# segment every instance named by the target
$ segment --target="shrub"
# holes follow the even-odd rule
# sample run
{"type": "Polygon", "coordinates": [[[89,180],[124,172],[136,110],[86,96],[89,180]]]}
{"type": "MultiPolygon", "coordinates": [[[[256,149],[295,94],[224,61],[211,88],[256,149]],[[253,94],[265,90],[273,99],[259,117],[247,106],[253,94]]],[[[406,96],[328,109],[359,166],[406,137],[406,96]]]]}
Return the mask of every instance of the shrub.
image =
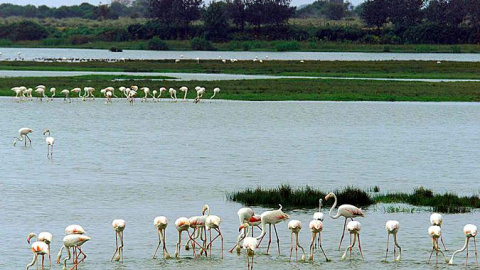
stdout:
{"type": "Polygon", "coordinates": [[[194,50],[215,50],[215,49],[212,44],[212,43],[207,40],[203,38],[193,38],[191,41],[191,48],[194,50]]]}
{"type": "Polygon", "coordinates": [[[300,46],[298,42],[296,41],[289,41],[287,42],[281,42],[276,45],[277,52],[278,51],[292,51],[299,50],[300,48],[300,46]]]}
{"type": "Polygon", "coordinates": [[[148,50],[169,50],[168,46],[165,41],[162,40],[158,37],[154,37],[148,42],[147,46],[148,50]]]}
{"type": "Polygon", "coordinates": [[[69,37],[69,43],[73,45],[80,45],[88,43],[92,41],[92,37],[87,35],[74,35],[69,37]]]}

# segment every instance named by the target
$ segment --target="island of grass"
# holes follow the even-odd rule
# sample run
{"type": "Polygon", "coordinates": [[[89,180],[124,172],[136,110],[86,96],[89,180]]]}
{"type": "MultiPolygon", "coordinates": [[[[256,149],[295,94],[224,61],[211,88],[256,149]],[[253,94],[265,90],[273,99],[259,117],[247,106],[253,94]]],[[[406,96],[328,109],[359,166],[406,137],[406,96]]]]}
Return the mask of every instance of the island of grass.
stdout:
{"type": "MultiPolygon", "coordinates": [[[[387,193],[381,194],[377,186],[371,191],[367,191],[353,187],[347,187],[345,188],[333,191],[337,195],[338,201],[338,205],[345,204],[350,204],[362,207],[366,207],[381,203],[399,203],[408,204],[414,206],[423,206],[437,212],[452,213],[460,213],[469,212],[476,208],[480,208],[480,196],[459,196],[453,193],[435,194],[430,190],[422,187],[416,189],[411,193],[387,193]]],[[[280,203],[283,207],[298,208],[313,208],[318,207],[318,198],[324,198],[328,192],[314,189],[308,186],[295,189],[288,185],[282,185],[275,188],[264,188],[258,187],[254,189],[247,189],[240,191],[232,192],[227,194],[227,199],[233,201],[241,203],[245,205],[274,206],[280,203]]],[[[333,202],[328,201],[323,204],[330,206],[333,202]]]]}

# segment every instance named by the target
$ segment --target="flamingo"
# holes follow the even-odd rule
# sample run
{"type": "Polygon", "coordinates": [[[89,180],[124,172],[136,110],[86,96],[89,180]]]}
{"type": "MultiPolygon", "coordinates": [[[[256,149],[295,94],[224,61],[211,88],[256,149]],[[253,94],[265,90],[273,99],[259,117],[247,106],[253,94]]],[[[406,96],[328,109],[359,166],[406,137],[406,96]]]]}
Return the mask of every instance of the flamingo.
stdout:
{"type": "Polygon", "coordinates": [[[67,98],[69,103],[71,102],[71,98],[70,100],[69,95],[70,91],[67,89],[62,90],[61,92],[64,96],[64,101],[67,101],[67,98]]]}
{"type": "Polygon", "coordinates": [[[49,88],[51,89],[49,90],[51,95],[50,100],[53,100],[54,97],[56,92],[56,88],[52,87],[53,88],[49,88]]]}
{"type": "Polygon", "coordinates": [[[13,145],[16,146],[17,141],[25,141],[25,148],[27,143],[26,139],[28,139],[31,147],[31,140],[28,135],[28,134],[33,133],[33,130],[29,128],[20,128],[18,132],[19,133],[19,137],[14,137],[13,145]]]}
{"type": "Polygon", "coordinates": [[[329,216],[333,219],[338,219],[342,215],[345,219],[344,226],[341,239],[340,241],[338,250],[340,250],[341,244],[343,240],[344,236],[348,217],[349,218],[353,221],[354,216],[355,217],[364,217],[364,212],[363,214],[362,209],[349,204],[344,204],[338,207],[337,215],[333,216],[333,211],[337,204],[337,198],[335,194],[331,192],[325,196],[326,202],[329,198],[334,197],[334,203],[331,208],[329,212],[329,216]]]}
{"type": "Polygon", "coordinates": [[[78,266],[82,261],[84,261],[87,256],[83,252],[80,247],[86,242],[90,240],[91,240],[91,238],[85,235],[81,234],[68,234],[70,235],[66,235],[63,239],[63,245],[60,250],[57,256],[57,263],[60,263],[60,260],[62,255],[63,249],[67,250],[68,257],[63,260],[63,265],[62,270],[66,270],[66,261],[70,259],[71,255],[70,250],[70,248],[74,248],[72,249],[78,248],[78,249],[83,256],[83,257],[79,262],[78,259],[78,255],[76,255],[74,250],[73,258],[74,256],[73,260],[74,266],[69,270],[72,270],[78,266]]]}
{"type": "MultiPolygon", "coordinates": [[[[430,222],[432,225],[442,227],[443,219],[442,215],[438,213],[432,213],[430,217],[430,222]]],[[[444,251],[447,251],[447,249],[445,245],[443,240],[443,236],[441,234],[440,239],[444,248],[444,251]]]]}
{"type": "Polygon", "coordinates": [[[153,102],[158,102],[159,101],[157,97],[158,90],[157,92],[157,90],[153,90],[152,93],[152,98],[153,102]]]}
{"type": "Polygon", "coordinates": [[[202,212],[203,216],[206,211],[207,215],[205,221],[205,229],[209,231],[209,236],[210,240],[208,246],[207,244],[207,249],[210,248],[210,257],[212,253],[212,245],[215,240],[219,237],[220,237],[221,241],[221,256],[223,260],[223,236],[221,232],[220,227],[221,220],[218,216],[214,215],[210,215],[210,209],[208,205],[205,205],[203,210],[202,212]],[[211,230],[213,229],[217,232],[217,236],[215,236],[212,240],[212,235],[211,230]]]}
{"type": "Polygon", "coordinates": [[[319,209],[317,213],[316,211],[313,215],[313,220],[319,220],[323,222],[324,218],[324,215],[321,209],[322,209],[323,203],[323,201],[320,197],[319,202],[319,209]]]}
{"type": "MultiPolygon", "coordinates": [[[[47,232],[40,232],[38,236],[34,233],[30,233],[27,237],[27,242],[30,244],[32,238],[37,237],[38,242],[42,242],[46,244],[48,249],[47,249],[49,257],[49,263],[51,267],[50,245],[53,240],[53,236],[51,233],[47,232]]],[[[43,256],[46,254],[41,254],[42,256],[42,270],[43,268],[43,256]]]]}
{"type": "MultiPolygon", "coordinates": [[[[128,91],[128,98],[130,104],[133,105],[136,97],[137,93],[135,90],[131,89],[132,90],[128,91]]],[[[128,90],[128,88],[126,89],[128,90]]]]}
{"type": "Polygon", "coordinates": [[[50,136],[50,130],[48,129],[46,129],[43,133],[44,136],[47,132],[48,134],[47,138],[46,136],[47,152],[47,157],[52,157],[53,153],[54,138],[50,136]]]}
{"type": "MultiPolygon", "coordinates": [[[[65,231],[65,235],[73,235],[71,234],[81,235],[85,234],[85,231],[82,226],[74,224],[67,226],[64,231],[65,231]]],[[[73,247],[73,252],[74,262],[75,264],[76,258],[78,258],[77,253],[77,247],[73,247]]],[[[79,246],[78,248],[80,251],[81,253],[81,249],[79,246]]]]}
{"type": "Polygon", "coordinates": [[[440,238],[442,233],[441,228],[441,227],[437,225],[433,225],[428,228],[428,233],[432,239],[432,251],[430,255],[428,263],[430,263],[431,258],[434,251],[436,252],[436,264],[438,264],[438,253],[440,252],[443,256],[447,264],[450,261],[448,260],[443,252],[444,251],[441,251],[439,247],[438,240],[440,238]]]}
{"type": "Polygon", "coordinates": [[[315,251],[315,247],[314,243],[315,243],[316,236],[318,233],[318,245],[322,251],[324,255],[327,262],[330,261],[327,256],[324,250],[323,249],[321,242],[321,233],[323,230],[323,223],[321,220],[317,220],[313,219],[309,224],[309,228],[312,233],[312,239],[310,245],[310,254],[309,258],[312,262],[313,260],[313,255],[315,251]]]}
{"type": "Polygon", "coordinates": [[[186,96],[187,98],[188,87],[184,86],[183,86],[178,89],[183,92],[184,92],[184,96],[183,100],[186,101],[187,101],[186,96]]]}
{"type": "Polygon", "coordinates": [[[19,101],[21,97],[25,97],[24,94],[25,89],[26,91],[26,87],[22,86],[18,87],[14,87],[10,89],[15,92],[15,97],[17,101],[19,101]]]}
{"type": "Polygon", "coordinates": [[[114,258],[114,256],[116,261],[119,261],[121,257],[121,261],[123,262],[123,250],[124,246],[123,239],[123,234],[125,227],[125,220],[121,219],[116,219],[112,221],[112,226],[115,232],[116,238],[116,249],[114,254],[111,259],[112,262],[114,258]],[[120,240],[120,247],[118,244],[118,237],[120,240]]]}
{"type": "Polygon", "coordinates": [[[111,92],[111,95],[116,98],[118,98],[115,94],[115,88],[111,86],[104,88],[107,90],[105,91],[111,92]]]}
{"type": "Polygon", "coordinates": [[[168,90],[164,87],[160,87],[159,90],[158,100],[159,98],[160,100],[161,95],[168,90]]]}
{"type": "Polygon", "coordinates": [[[106,91],[105,96],[106,96],[106,100],[105,104],[111,104],[112,102],[112,98],[111,100],[112,94],[112,92],[110,91],[106,91]]]}
{"type": "Polygon", "coordinates": [[[246,235],[246,228],[243,228],[242,225],[250,220],[250,218],[254,216],[254,210],[250,208],[246,207],[242,208],[237,211],[238,218],[239,216],[240,226],[242,228],[238,229],[242,232],[237,236],[237,241],[235,245],[229,252],[232,253],[233,249],[235,249],[236,246],[237,248],[237,253],[241,252],[240,251],[240,243],[246,235]]]}
{"type": "Polygon", "coordinates": [[[71,91],[70,89],[70,92],[77,93],[78,93],[78,98],[82,97],[81,96],[81,88],[77,88],[79,87],[75,88],[74,87],[71,91]]]}
{"type": "MultiPolygon", "coordinates": [[[[40,241],[35,241],[31,246],[32,251],[34,255],[32,262],[26,266],[26,270],[27,270],[37,262],[38,255],[41,255],[42,257],[42,262],[41,269],[43,270],[44,268],[44,256],[48,254],[49,254],[49,249],[48,245],[44,242],[40,241]]],[[[37,268],[38,270],[38,266],[37,264],[37,268]]]]}
{"type": "MultiPolygon", "coordinates": [[[[246,237],[243,242],[243,247],[246,251],[247,255],[247,269],[253,269],[254,254],[259,244],[257,238],[253,237],[246,237]]],[[[249,229],[252,228],[253,230],[253,227],[247,223],[246,223],[242,226],[249,229]]],[[[247,229],[246,236],[247,234],[248,236],[249,232],[247,229]]]]}
{"type": "Polygon", "coordinates": [[[360,222],[356,221],[350,221],[347,225],[347,230],[349,231],[351,238],[351,243],[347,248],[341,258],[343,260],[345,259],[347,251],[350,251],[350,258],[351,258],[353,246],[354,248],[356,241],[357,237],[358,239],[358,245],[362,259],[363,261],[364,259],[363,254],[362,252],[359,233],[361,229],[361,225],[360,222]],[[353,239],[352,241],[352,237],[353,235],[353,239]]]}
{"type": "Polygon", "coordinates": [[[150,89],[147,87],[142,87],[140,90],[144,91],[144,96],[142,100],[142,102],[147,102],[148,96],[150,93],[150,89]]]}
{"type": "Polygon", "coordinates": [[[279,241],[278,234],[276,230],[276,224],[280,223],[282,221],[289,219],[289,215],[288,215],[282,211],[282,207],[279,203],[279,209],[277,210],[267,211],[261,214],[261,219],[262,231],[260,235],[255,239],[259,240],[263,239],[263,238],[266,234],[266,225],[268,222],[269,226],[269,240],[267,249],[267,253],[268,255],[270,245],[271,243],[271,229],[272,225],[273,225],[277,239],[278,252],[280,255],[280,246],[279,241]]]}
{"type": "Polygon", "coordinates": [[[207,251],[206,248],[206,236],[205,225],[206,217],[208,217],[204,215],[207,205],[205,205],[202,209],[202,216],[194,216],[189,218],[190,229],[191,228],[195,229],[194,230],[190,236],[190,237],[185,246],[185,249],[188,250],[189,249],[189,245],[190,241],[192,243],[193,253],[195,256],[195,245],[198,245],[202,250],[200,254],[201,255],[202,253],[207,251]],[[196,240],[199,236],[202,241],[203,241],[203,245],[200,245],[196,240]]]}
{"type": "Polygon", "coordinates": [[[473,237],[475,250],[476,261],[477,267],[478,265],[478,256],[477,251],[476,242],[475,238],[478,231],[476,226],[472,224],[468,224],[464,226],[463,231],[464,234],[466,238],[464,246],[461,249],[454,252],[448,264],[453,264],[453,260],[456,254],[463,251],[467,248],[466,262],[466,266],[468,263],[468,247],[469,239],[473,237]]]}
{"type": "Polygon", "coordinates": [[[293,249],[293,236],[295,233],[296,239],[295,244],[296,256],[296,260],[298,260],[298,247],[300,247],[303,253],[301,259],[303,262],[305,259],[305,253],[303,248],[299,243],[298,235],[300,231],[302,228],[302,223],[298,220],[290,220],[287,226],[288,228],[291,232],[291,236],[290,255],[290,260],[291,258],[291,257],[293,249]]]}
{"type": "Polygon", "coordinates": [[[33,99],[32,95],[33,89],[31,88],[26,89],[24,92],[23,92],[25,96],[26,96],[28,100],[32,100],[33,99]]]}
{"type": "Polygon", "coordinates": [[[190,239],[190,234],[188,230],[190,227],[190,223],[188,218],[184,217],[179,217],[175,222],[175,228],[177,229],[179,236],[178,235],[178,240],[176,246],[175,257],[179,259],[181,247],[181,235],[183,231],[187,231],[187,233],[190,239]]]}
{"type": "Polygon", "coordinates": [[[213,99],[214,98],[216,94],[220,92],[220,88],[217,87],[213,89],[214,94],[212,95],[210,99],[213,99]]]}
{"type": "Polygon", "coordinates": [[[194,103],[198,103],[205,93],[205,88],[203,87],[198,86],[196,87],[195,88],[195,89],[197,93],[197,95],[195,99],[194,98],[194,103]]]}
{"type": "Polygon", "coordinates": [[[387,259],[387,257],[389,245],[389,239],[391,233],[393,235],[394,243],[394,261],[400,261],[401,257],[401,248],[397,242],[397,235],[399,228],[399,222],[395,220],[390,220],[386,222],[386,226],[385,227],[388,235],[387,236],[387,247],[385,257],[385,262],[387,259]],[[399,251],[399,254],[397,258],[395,258],[396,247],[398,247],[399,251]]]}
{"type": "Polygon", "coordinates": [[[83,100],[86,100],[84,99],[91,97],[94,101],[95,97],[94,94],[93,94],[95,90],[95,88],[91,87],[84,87],[84,91],[85,93],[83,97],[83,100]]]}
{"type": "Polygon", "coordinates": [[[153,256],[154,260],[161,243],[163,242],[163,250],[164,258],[169,260],[170,256],[166,248],[166,241],[165,232],[166,228],[168,225],[168,219],[164,216],[159,216],[154,219],[154,226],[156,227],[158,236],[159,238],[157,247],[153,256]]]}
{"type": "Polygon", "coordinates": [[[35,93],[37,94],[37,98],[41,101],[43,100],[41,99],[48,97],[45,94],[45,88],[44,88],[38,87],[40,88],[36,88],[35,93]]]}
{"type": "Polygon", "coordinates": [[[177,100],[176,91],[174,88],[169,88],[169,91],[168,89],[171,98],[174,102],[175,101],[177,100]]]}

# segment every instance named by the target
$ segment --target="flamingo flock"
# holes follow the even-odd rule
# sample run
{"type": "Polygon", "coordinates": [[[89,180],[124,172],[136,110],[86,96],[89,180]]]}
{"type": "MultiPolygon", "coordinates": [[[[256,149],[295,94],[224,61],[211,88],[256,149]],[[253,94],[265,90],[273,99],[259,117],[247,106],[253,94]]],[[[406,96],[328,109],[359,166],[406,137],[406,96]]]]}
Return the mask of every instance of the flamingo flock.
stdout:
{"type": "MultiPolygon", "coordinates": [[[[122,86],[117,89],[111,86],[99,90],[101,96],[105,97],[105,104],[109,104],[112,103],[112,98],[120,98],[114,93],[118,90],[128,103],[133,104],[140,91],[142,97],[141,102],[148,102],[149,98],[154,102],[159,102],[163,93],[167,92],[167,88],[162,86],[158,89],[151,89],[148,87],[141,87],[134,85],[128,87],[122,86]]],[[[32,93],[34,93],[39,101],[47,100],[51,102],[56,95],[56,87],[51,87],[48,91],[50,98],[47,94],[47,88],[43,85],[36,85],[35,90],[22,86],[18,86],[11,88],[15,95],[13,98],[15,102],[26,101],[32,101],[33,97],[32,93]]],[[[70,89],[64,89],[59,92],[63,97],[64,102],[71,103],[73,97],[80,99],[83,101],[91,100],[95,100],[96,88],[88,86],[82,88],[78,87],[70,89]]],[[[207,92],[205,87],[199,86],[195,86],[196,96],[193,102],[198,104],[207,92]]],[[[177,102],[177,89],[174,88],[170,87],[168,91],[170,98],[173,102],[177,102]]],[[[183,86],[178,89],[179,91],[183,92],[182,101],[188,101],[187,97],[188,87],[183,86]]],[[[213,93],[210,97],[211,100],[222,90],[216,86],[212,91],[213,93]]]]}

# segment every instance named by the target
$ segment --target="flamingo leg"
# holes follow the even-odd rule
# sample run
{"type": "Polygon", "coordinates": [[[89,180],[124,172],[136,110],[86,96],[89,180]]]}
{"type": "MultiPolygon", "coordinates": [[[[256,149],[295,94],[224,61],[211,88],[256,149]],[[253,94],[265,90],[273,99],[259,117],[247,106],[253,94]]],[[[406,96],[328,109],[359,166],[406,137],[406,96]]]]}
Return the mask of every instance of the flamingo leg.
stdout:
{"type": "Polygon", "coordinates": [[[432,256],[435,249],[435,241],[432,237],[432,243],[433,245],[431,254],[430,254],[428,263],[430,263],[431,259],[432,256]]]}
{"type": "Polygon", "coordinates": [[[467,237],[466,253],[466,262],[465,264],[467,267],[468,263],[468,258],[469,252],[468,247],[469,237],[467,237]]]}
{"type": "Polygon", "coordinates": [[[50,249],[50,242],[48,245],[49,259],[49,263],[51,267],[51,256],[50,252],[51,254],[50,249]]]}
{"type": "Polygon", "coordinates": [[[116,248],[114,253],[111,259],[112,262],[114,258],[117,253],[118,251],[119,253],[118,240],[118,234],[119,233],[115,232],[116,244],[116,248]]]}
{"type": "Polygon", "coordinates": [[[321,241],[321,233],[319,233],[318,242],[319,240],[319,246],[322,251],[322,252],[324,255],[327,263],[328,262],[330,261],[330,258],[329,260],[322,246],[321,241]]]}
{"type": "Polygon", "coordinates": [[[44,268],[44,255],[42,255],[42,259],[41,270],[45,269],[44,268]]]}
{"type": "Polygon", "coordinates": [[[290,252],[290,255],[289,256],[291,261],[291,257],[293,249],[293,231],[291,234],[290,252]]]}
{"type": "Polygon", "coordinates": [[[123,231],[122,231],[120,236],[121,244],[121,248],[120,246],[121,250],[121,261],[123,264],[124,254],[124,249],[123,251],[124,247],[123,236],[123,231]]]}
{"type": "Polygon", "coordinates": [[[443,239],[443,235],[441,235],[440,238],[441,241],[445,251],[447,251],[447,249],[444,243],[443,239]]]}
{"type": "Polygon", "coordinates": [[[234,250],[246,236],[246,232],[245,228],[243,228],[241,233],[237,236],[237,241],[236,243],[229,252],[231,253],[233,252],[233,248],[234,250]]]}
{"type": "Polygon", "coordinates": [[[278,253],[280,256],[280,247],[278,234],[276,229],[276,225],[273,225],[276,236],[278,249],[278,253]]]}
{"type": "Polygon", "coordinates": [[[310,255],[309,256],[309,260],[312,261],[313,261],[313,256],[315,247],[316,233],[317,232],[312,232],[312,236],[309,248],[310,255]]]}
{"type": "Polygon", "coordinates": [[[345,218],[345,220],[342,234],[339,245],[338,250],[340,250],[342,241],[343,241],[344,236],[345,232],[346,225],[347,221],[347,218],[345,218]]]}
{"type": "Polygon", "coordinates": [[[153,256],[153,259],[155,259],[157,252],[160,246],[161,242],[160,230],[157,230],[158,238],[158,244],[153,256]]]}
{"type": "MultiPolygon", "coordinates": [[[[387,244],[385,256],[385,261],[387,261],[387,256],[389,248],[389,241],[390,233],[388,233],[387,236],[387,244]]],[[[395,255],[394,256],[395,258],[395,255]]]]}
{"type": "Polygon", "coordinates": [[[163,245],[163,250],[164,258],[168,259],[169,257],[170,259],[170,256],[167,249],[166,248],[166,242],[165,229],[162,229],[161,233],[163,245]]]}
{"type": "Polygon", "coordinates": [[[267,256],[269,254],[269,250],[271,242],[271,224],[269,224],[269,240],[267,248],[267,256]]]}
{"type": "Polygon", "coordinates": [[[478,258],[477,249],[476,242],[475,238],[476,240],[475,236],[473,237],[474,241],[475,252],[476,260],[476,264],[478,267],[478,258]]]}
{"type": "Polygon", "coordinates": [[[361,235],[357,234],[358,239],[358,243],[361,256],[362,256],[362,260],[364,260],[364,258],[361,246],[360,236],[361,235]]]}

